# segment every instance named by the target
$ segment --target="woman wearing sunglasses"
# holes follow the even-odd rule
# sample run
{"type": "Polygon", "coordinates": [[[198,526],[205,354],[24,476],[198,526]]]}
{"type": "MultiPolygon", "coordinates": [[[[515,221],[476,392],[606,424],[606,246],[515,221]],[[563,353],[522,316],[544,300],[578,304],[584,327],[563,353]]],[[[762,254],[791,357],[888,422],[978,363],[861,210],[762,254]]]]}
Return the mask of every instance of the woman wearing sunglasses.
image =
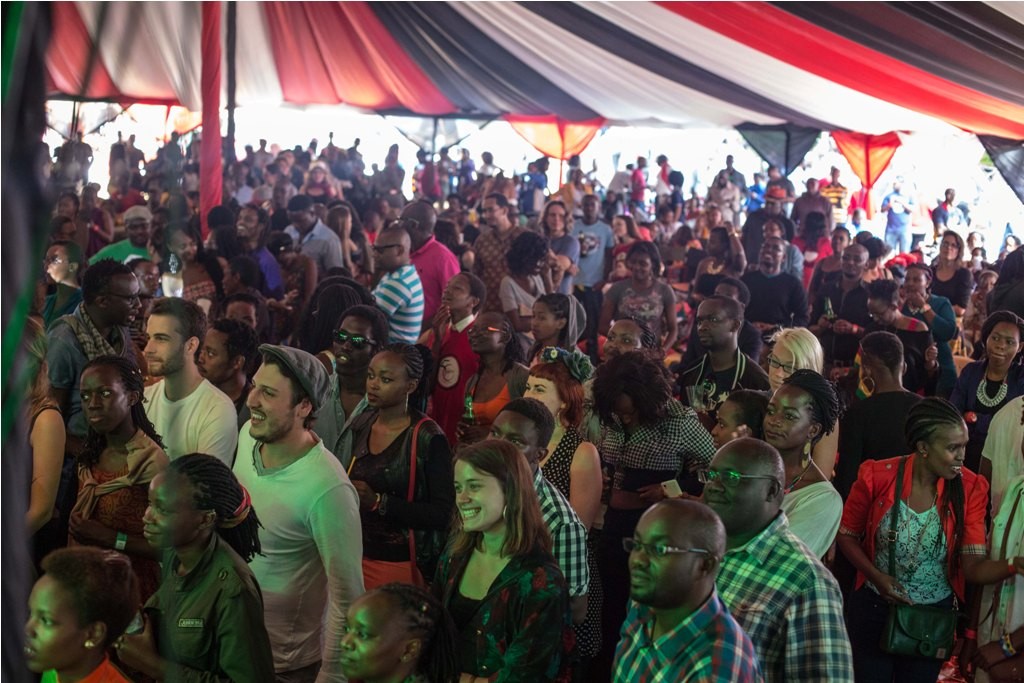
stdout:
{"type": "MultiPolygon", "coordinates": [[[[806,328],[787,328],[778,332],[772,339],[772,349],[766,360],[770,386],[773,393],[781,387],[785,379],[800,369],[813,370],[821,375],[824,367],[824,352],[818,339],[806,328]]],[[[839,438],[839,431],[837,427],[816,442],[812,450],[812,457],[817,468],[830,479],[833,473],[837,457],[839,438]]]]}
{"type": "Polygon", "coordinates": [[[393,582],[425,586],[425,580],[433,576],[454,505],[450,448],[440,426],[422,413],[431,366],[430,351],[421,345],[393,344],[385,347],[372,358],[367,371],[366,398],[369,409],[352,421],[353,459],[349,467],[349,476],[359,495],[363,548],[363,577],[368,590],[393,582]]]}

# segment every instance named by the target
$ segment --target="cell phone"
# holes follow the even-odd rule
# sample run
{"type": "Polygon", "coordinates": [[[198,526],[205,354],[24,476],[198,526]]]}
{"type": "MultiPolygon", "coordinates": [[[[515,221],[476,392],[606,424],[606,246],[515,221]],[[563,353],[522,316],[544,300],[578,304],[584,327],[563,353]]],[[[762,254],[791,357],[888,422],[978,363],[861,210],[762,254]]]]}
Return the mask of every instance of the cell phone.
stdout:
{"type": "Polygon", "coordinates": [[[661,487],[663,492],[667,498],[678,498],[682,496],[682,491],[678,483],[674,478],[666,481],[661,482],[661,487]]]}

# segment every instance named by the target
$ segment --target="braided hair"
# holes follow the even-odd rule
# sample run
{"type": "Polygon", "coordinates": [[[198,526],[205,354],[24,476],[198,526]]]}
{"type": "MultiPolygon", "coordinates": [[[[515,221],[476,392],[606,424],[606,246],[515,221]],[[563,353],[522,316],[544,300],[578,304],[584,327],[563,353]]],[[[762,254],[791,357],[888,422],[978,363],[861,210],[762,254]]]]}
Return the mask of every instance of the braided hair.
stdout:
{"type": "Polygon", "coordinates": [[[660,343],[650,326],[646,321],[640,318],[632,316],[623,316],[615,319],[615,323],[622,320],[628,320],[634,323],[638,328],[640,332],[641,349],[654,350],[660,349],[660,343]]]}
{"type": "Polygon", "coordinates": [[[416,389],[409,396],[409,408],[425,413],[426,407],[428,383],[425,378],[429,377],[433,361],[431,351],[421,344],[393,343],[383,347],[378,353],[393,353],[401,358],[405,366],[409,379],[418,382],[416,389]]]}
{"type": "Polygon", "coordinates": [[[432,683],[456,683],[459,677],[460,667],[457,646],[458,633],[452,618],[440,602],[433,595],[414,585],[399,583],[388,583],[372,592],[385,595],[400,612],[406,629],[422,639],[421,653],[416,670],[432,683]]]}
{"type": "MultiPolygon", "coordinates": [[[[106,355],[95,358],[84,366],[83,371],[96,367],[110,367],[117,371],[121,382],[126,392],[137,392],[140,398],[130,409],[130,415],[136,428],[141,430],[163,450],[164,445],[152,422],[147,417],[143,404],[145,387],[141,371],[132,359],[119,356],[106,355]]],[[[89,426],[84,447],[78,458],[78,463],[90,468],[97,463],[102,452],[107,446],[107,435],[99,433],[89,426]]]]}
{"type": "Polygon", "coordinates": [[[258,554],[262,554],[258,533],[260,522],[245,490],[227,465],[211,455],[193,453],[171,461],[168,470],[188,479],[194,490],[194,507],[199,510],[213,510],[216,514],[216,533],[240,556],[248,563],[258,554]]]}
{"type": "MultiPolygon", "coordinates": [[[[918,452],[919,444],[929,442],[939,428],[946,426],[958,426],[966,428],[963,418],[958,410],[947,400],[937,397],[928,397],[915,404],[908,412],[905,424],[905,438],[907,443],[918,452]]],[[[954,533],[949,571],[951,576],[955,576],[959,571],[959,558],[963,541],[965,512],[965,495],[962,476],[946,481],[939,513],[944,519],[951,511],[954,518],[954,533]]]]}
{"type": "Polygon", "coordinates": [[[811,399],[811,407],[813,419],[823,427],[812,443],[816,444],[823,436],[831,433],[834,429],[843,412],[843,406],[833,383],[826,379],[820,373],[807,369],[799,369],[783,381],[783,386],[793,386],[807,393],[811,399]]]}

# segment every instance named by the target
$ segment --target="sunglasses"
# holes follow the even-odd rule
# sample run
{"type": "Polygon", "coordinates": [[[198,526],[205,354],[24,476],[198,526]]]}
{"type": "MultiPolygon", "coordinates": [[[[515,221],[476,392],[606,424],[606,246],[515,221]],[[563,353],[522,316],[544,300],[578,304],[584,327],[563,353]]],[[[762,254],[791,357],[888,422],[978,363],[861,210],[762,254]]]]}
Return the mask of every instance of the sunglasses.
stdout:
{"type": "Polygon", "coordinates": [[[340,344],[350,343],[355,350],[361,350],[369,345],[373,345],[375,343],[366,337],[357,335],[352,335],[341,329],[335,331],[334,335],[335,341],[340,344]]]}

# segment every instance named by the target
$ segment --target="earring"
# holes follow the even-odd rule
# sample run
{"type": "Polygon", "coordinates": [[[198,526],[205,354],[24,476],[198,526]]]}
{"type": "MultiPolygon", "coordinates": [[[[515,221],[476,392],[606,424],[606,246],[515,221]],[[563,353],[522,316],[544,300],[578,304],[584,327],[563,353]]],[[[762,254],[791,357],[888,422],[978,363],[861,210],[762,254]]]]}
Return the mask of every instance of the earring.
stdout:
{"type": "Polygon", "coordinates": [[[803,455],[808,458],[810,454],[812,449],[812,445],[810,441],[809,441],[805,443],[803,450],[803,455]]]}
{"type": "Polygon", "coordinates": [[[503,519],[507,517],[507,503],[503,508],[502,515],[503,519]]]}
{"type": "Polygon", "coordinates": [[[94,648],[95,647],[95,643],[91,640],[87,640],[84,644],[85,648],[90,649],[94,648]]]}

